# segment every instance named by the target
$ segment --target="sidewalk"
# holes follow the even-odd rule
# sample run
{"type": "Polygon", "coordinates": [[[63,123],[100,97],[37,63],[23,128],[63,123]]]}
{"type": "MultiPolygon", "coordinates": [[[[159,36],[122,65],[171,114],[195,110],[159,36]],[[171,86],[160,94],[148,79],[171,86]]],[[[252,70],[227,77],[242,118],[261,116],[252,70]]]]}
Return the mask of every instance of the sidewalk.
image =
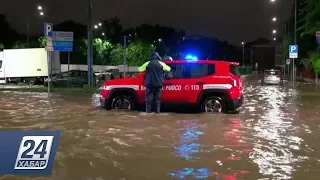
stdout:
{"type": "Polygon", "coordinates": [[[317,83],[316,83],[314,79],[309,78],[305,77],[297,76],[296,78],[300,80],[303,80],[310,83],[314,83],[318,84],[320,83],[320,79],[319,78],[317,83]]]}
{"type": "MultiPolygon", "coordinates": [[[[297,81],[298,80],[302,80],[310,83],[315,83],[315,80],[311,78],[299,76],[296,76],[297,81]]],[[[285,80],[291,81],[291,76],[287,76],[289,75],[285,76],[284,79],[287,79],[285,80]]],[[[320,80],[319,78],[317,84],[320,84],[320,80]]]]}

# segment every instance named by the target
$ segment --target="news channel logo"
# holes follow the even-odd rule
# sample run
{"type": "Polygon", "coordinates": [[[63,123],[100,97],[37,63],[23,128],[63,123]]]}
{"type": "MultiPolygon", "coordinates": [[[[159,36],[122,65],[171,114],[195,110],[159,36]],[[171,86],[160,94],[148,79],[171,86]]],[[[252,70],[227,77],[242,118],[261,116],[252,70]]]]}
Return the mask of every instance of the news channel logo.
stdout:
{"type": "Polygon", "coordinates": [[[0,174],[3,175],[10,174],[33,175],[38,174],[42,174],[42,175],[51,173],[58,145],[60,139],[61,131],[20,131],[0,131],[0,174]]]}

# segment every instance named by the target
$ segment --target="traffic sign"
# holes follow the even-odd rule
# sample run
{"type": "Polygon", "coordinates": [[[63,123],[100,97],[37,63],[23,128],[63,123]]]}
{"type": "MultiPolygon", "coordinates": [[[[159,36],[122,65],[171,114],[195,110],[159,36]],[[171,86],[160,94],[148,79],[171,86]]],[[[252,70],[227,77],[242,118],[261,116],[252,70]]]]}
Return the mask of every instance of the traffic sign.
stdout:
{"type": "Polygon", "coordinates": [[[71,52],[73,51],[73,39],[74,33],[72,32],[54,31],[53,30],[52,39],[52,44],[54,51],[71,52]]]}
{"type": "Polygon", "coordinates": [[[289,65],[290,65],[290,59],[286,59],[286,64],[289,65]]]}
{"type": "Polygon", "coordinates": [[[320,37],[320,31],[316,31],[316,37],[320,37]]]}
{"type": "Polygon", "coordinates": [[[53,24],[51,23],[44,23],[44,36],[49,37],[53,36],[52,35],[53,29],[53,24]]]}
{"type": "Polygon", "coordinates": [[[298,58],[298,45],[289,45],[289,58],[298,58]]]}
{"type": "Polygon", "coordinates": [[[318,38],[316,39],[317,43],[320,43],[320,37],[316,37],[318,38]]]}
{"type": "Polygon", "coordinates": [[[73,50],[73,39],[74,33],[72,32],[57,31],[53,31],[53,24],[49,23],[44,23],[44,35],[46,38],[46,51],[55,51],[68,52],[72,52],[73,50]]]}

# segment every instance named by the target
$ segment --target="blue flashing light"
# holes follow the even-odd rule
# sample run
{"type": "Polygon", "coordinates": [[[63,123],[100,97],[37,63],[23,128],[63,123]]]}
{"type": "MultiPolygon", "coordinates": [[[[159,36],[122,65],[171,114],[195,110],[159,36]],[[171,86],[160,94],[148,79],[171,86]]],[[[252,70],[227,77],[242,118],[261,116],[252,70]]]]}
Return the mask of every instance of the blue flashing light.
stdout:
{"type": "Polygon", "coordinates": [[[198,57],[196,56],[194,56],[190,54],[189,54],[187,55],[186,55],[185,59],[188,60],[198,60],[198,57]]]}

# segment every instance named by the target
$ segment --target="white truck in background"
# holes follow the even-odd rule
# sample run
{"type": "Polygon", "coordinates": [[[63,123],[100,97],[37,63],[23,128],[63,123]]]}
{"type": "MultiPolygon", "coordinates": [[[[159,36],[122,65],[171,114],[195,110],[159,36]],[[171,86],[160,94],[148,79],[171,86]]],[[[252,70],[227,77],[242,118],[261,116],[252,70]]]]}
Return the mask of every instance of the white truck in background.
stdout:
{"type": "MultiPolygon", "coordinates": [[[[16,84],[20,82],[26,83],[30,85],[43,84],[44,80],[48,77],[48,70],[47,51],[45,51],[45,48],[30,48],[28,49],[5,49],[2,51],[0,51],[0,83],[14,83],[16,84]]],[[[61,73],[60,58],[60,52],[51,52],[51,61],[50,65],[52,70],[52,74],[61,73]]]]}

